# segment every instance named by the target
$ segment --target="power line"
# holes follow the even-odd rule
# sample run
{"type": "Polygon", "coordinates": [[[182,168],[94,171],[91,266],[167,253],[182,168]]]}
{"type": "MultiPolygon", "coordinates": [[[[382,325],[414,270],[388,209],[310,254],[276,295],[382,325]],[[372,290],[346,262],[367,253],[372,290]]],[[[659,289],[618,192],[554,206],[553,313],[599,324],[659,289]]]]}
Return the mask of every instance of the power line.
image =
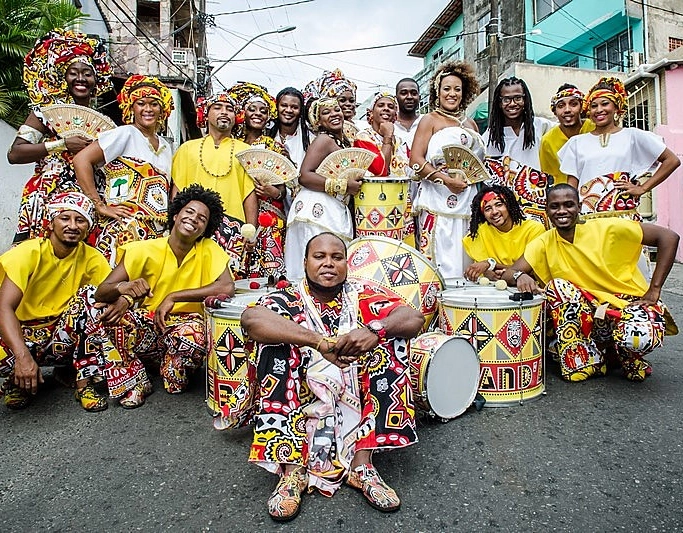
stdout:
{"type": "Polygon", "coordinates": [[[284,4],[277,5],[273,6],[266,6],[261,8],[257,8],[228,12],[212,14],[214,16],[225,16],[229,15],[245,13],[249,13],[257,11],[266,10],[291,6],[307,3],[314,1],[315,0],[300,0],[295,2],[284,4]]]}
{"type": "Polygon", "coordinates": [[[665,8],[647,3],[644,1],[631,0],[636,4],[656,10],[662,11],[666,13],[678,16],[683,16],[683,12],[678,12],[671,9],[665,8]]]}

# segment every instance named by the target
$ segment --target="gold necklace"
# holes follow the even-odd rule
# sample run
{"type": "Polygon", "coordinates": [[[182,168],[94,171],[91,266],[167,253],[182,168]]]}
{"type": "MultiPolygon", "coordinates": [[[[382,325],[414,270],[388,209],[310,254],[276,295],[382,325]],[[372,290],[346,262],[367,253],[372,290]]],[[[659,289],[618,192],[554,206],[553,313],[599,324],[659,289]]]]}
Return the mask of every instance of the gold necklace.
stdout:
{"type": "Polygon", "coordinates": [[[199,161],[202,168],[205,172],[213,177],[217,178],[221,178],[226,176],[230,173],[232,169],[235,144],[234,140],[230,138],[230,154],[228,158],[229,163],[229,167],[225,173],[221,174],[214,173],[208,170],[203,158],[203,149],[206,142],[208,138],[214,139],[209,135],[207,135],[200,144],[199,149],[199,161]]]}
{"type": "Polygon", "coordinates": [[[599,138],[600,146],[604,148],[608,146],[611,134],[610,132],[606,132],[608,133],[603,133],[599,134],[599,138]]]}
{"type": "Polygon", "coordinates": [[[435,108],[435,112],[443,116],[454,120],[458,122],[461,127],[466,118],[464,113],[462,110],[456,113],[444,110],[439,107],[435,108]]]}

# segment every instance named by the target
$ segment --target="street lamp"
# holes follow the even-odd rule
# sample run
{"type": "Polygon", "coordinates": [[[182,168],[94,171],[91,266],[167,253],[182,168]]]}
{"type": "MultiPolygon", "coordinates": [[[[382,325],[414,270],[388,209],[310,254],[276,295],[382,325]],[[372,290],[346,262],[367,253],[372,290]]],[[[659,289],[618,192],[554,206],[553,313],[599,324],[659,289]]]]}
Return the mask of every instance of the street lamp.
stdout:
{"type": "Polygon", "coordinates": [[[501,41],[509,38],[520,37],[530,35],[541,35],[543,30],[539,29],[534,29],[527,32],[511,35],[505,35],[499,34],[498,36],[498,40],[501,41]]]}
{"type": "Polygon", "coordinates": [[[216,61],[222,63],[219,67],[214,70],[207,79],[207,83],[210,78],[216,75],[217,72],[222,69],[225,65],[231,61],[242,51],[250,44],[257,39],[266,35],[278,33],[285,33],[290,32],[296,29],[296,26],[290,25],[291,26],[282,27],[272,30],[261,33],[255,36],[250,39],[229,58],[225,60],[216,61]]]}

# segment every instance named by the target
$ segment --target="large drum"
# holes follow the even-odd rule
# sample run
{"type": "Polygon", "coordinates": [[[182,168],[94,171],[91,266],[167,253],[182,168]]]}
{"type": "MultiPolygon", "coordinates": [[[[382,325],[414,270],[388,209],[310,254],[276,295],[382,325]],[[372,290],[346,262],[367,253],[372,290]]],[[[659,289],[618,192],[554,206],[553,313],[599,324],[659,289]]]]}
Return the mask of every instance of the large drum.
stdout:
{"type": "Polygon", "coordinates": [[[438,325],[445,333],[465,337],[477,351],[481,365],[479,392],[486,398],[486,407],[506,407],[539,397],[545,392],[544,367],[544,299],[538,296],[526,301],[510,301],[510,292],[497,290],[491,286],[472,285],[443,291],[438,325]]]}
{"type": "Polygon", "coordinates": [[[210,350],[207,358],[206,389],[206,401],[208,409],[214,416],[219,416],[221,408],[246,376],[248,364],[247,355],[244,350],[244,340],[240,323],[241,314],[248,305],[257,301],[263,294],[247,294],[238,294],[222,307],[215,309],[206,308],[207,330],[209,334],[209,341],[210,350]]]}
{"type": "Polygon", "coordinates": [[[480,365],[475,351],[466,339],[447,335],[440,332],[428,332],[410,341],[410,372],[411,382],[415,395],[417,407],[443,420],[449,420],[462,414],[472,403],[477,393],[480,365]]]}
{"type": "Polygon", "coordinates": [[[356,236],[361,237],[372,235],[378,235],[403,241],[404,235],[405,215],[407,208],[410,178],[389,175],[388,177],[364,177],[362,185],[354,200],[355,210],[356,236]]]}
{"type": "Polygon", "coordinates": [[[429,326],[436,315],[438,307],[438,294],[444,289],[444,281],[432,263],[423,255],[403,242],[379,236],[370,236],[352,241],[348,247],[348,273],[350,277],[359,279],[389,295],[401,298],[410,306],[421,312],[425,318],[425,331],[429,326]]]}

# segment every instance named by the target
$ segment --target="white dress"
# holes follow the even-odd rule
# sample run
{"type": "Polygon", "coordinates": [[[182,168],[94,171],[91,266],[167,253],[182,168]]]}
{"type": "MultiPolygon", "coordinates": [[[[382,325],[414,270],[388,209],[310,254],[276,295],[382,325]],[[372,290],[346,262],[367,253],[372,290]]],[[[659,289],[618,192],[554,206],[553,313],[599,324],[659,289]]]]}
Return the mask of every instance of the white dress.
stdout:
{"type": "MultiPolygon", "coordinates": [[[[433,261],[444,278],[458,278],[463,276],[464,270],[471,262],[462,246],[462,239],[468,232],[470,216],[470,204],[477,191],[476,186],[469,186],[460,194],[454,194],[444,185],[423,179],[414,202],[413,211],[419,216],[419,249],[433,261]]],[[[483,156],[483,142],[479,134],[469,129],[458,127],[448,127],[434,133],[429,141],[426,158],[432,165],[441,166],[444,162],[442,147],[449,144],[462,144],[474,151],[479,157],[483,156]]]]}

